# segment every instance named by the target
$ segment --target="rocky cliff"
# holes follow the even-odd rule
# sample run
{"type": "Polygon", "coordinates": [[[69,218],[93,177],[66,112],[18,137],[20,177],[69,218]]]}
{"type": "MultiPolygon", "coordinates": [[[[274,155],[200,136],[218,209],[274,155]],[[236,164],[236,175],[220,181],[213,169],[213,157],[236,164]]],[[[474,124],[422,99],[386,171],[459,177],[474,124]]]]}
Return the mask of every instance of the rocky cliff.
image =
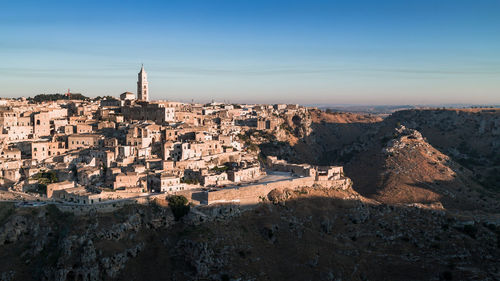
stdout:
{"type": "Polygon", "coordinates": [[[425,204],[383,204],[362,196],[353,190],[334,190],[316,186],[294,191],[288,190],[271,192],[266,201],[249,209],[234,205],[223,205],[197,208],[179,222],[174,222],[169,210],[154,204],[149,206],[128,205],[113,213],[76,216],[60,212],[52,205],[37,209],[15,209],[10,205],[2,204],[0,238],[0,280],[385,280],[389,279],[406,280],[495,280],[499,278],[500,224],[498,217],[488,215],[476,216],[457,214],[425,204]]]}

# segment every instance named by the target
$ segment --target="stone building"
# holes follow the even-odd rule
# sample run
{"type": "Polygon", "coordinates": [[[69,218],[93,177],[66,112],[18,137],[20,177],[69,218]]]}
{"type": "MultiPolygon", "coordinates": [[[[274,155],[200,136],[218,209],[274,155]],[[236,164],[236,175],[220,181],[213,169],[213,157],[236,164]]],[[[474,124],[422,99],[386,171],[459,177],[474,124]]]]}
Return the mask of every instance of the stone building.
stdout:
{"type": "Polygon", "coordinates": [[[49,184],[47,185],[46,192],[47,198],[52,198],[53,196],[54,191],[66,189],[75,187],[75,182],[67,181],[63,181],[65,182],[60,182],[49,184]]]}
{"type": "Polygon", "coordinates": [[[58,190],[54,190],[52,197],[55,198],[66,201],[81,204],[94,204],[102,201],[102,194],[92,193],[88,191],[83,187],[79,186],[77,187],[67,188],[58,190]]]}
{"type": "Polygon", "coordinates": [[[257,130],[275,130],[279,127],[280,123],[278,118],[260,118],[258,119],[257,120],[257,130]]]}
{"type": "Polygon", "coordinates": [[[194,126],[198,126],[202,125],[204,118],[204,116],[198,114],[193,112],[189,112],[181,111],[180,112],[176,112],[175,118],[177,122],[182,122],[189,125],[194,126]]]}
{"type": "Polygon", "coordinates": [[[124,101],[123,100],[119,100],[114,98],[108,98],[101,100],[100,103],[101,108],[114,107],[119,107],[123,105],[124,103],[124,101]]]}
{"type": "Polygon", "coordinates": [[[3,149],[0,154],[0,159],[9,160],[20,160],[21,158],[21,152],[19,149],[15,148],[11,148],[7,149],[3,149]]]}
{"type": "Polygon", "coordinates": [[[238,183],[244,181],[249,181],[254,180],[258,178],[262,175],[261,170],[259,166],[255,166],[255,167],[242,168],[242,169],[235,170],[231,170],[227,172],[228,176],[228,179],[236,183],[238,183]]]}
{"type": "Polygon", "coordinates": [[[92,133],[93,129],[91,125],[85,124],[77,124],[76,127],[76,133],[79,134],[83,134],[92,133]]]}
{"type": "Polygon", "coordinates": [[[343,171],[343,167],[341,166],[320,166],[316,167],[317,172],[316,173],[315,180],[318,181],[337,180],[342,178],[344,174],[343,171]]]}
{"type": "Polygon", "coordinates": [[[116,175],[114,185],[113,183],[113,188],[115,189],[124,188],[135,187],[139,186],[139,174],[135,172],[129,172],[125,173],[121,173],[116,175]]]}
{"type": "Polygon", "coordinates": [[[228,178],[228,174],[226,172],[216,173],[211,173],[206,170],[202,170],[201,182],[203,186],[216,186],[220,184],[227,184],[229,180],[228,178]]]}
{"type": "Polygon", "coordinates": [[[120,100],[133,100],[135,99],[135,95],[133,93],[129,92],[125,92],[120,95],[120,100]]]}
{"type": "Polygon", "coordinates": [[[67,151],[65,142],[55,141],[37,141],[31,143],[31,158],[39,161],[55,156],[63,154],[67,151]]]}
{"type": "Polygon", "coordinates": [[[100,140],[104,137],[99,135],[87,134],[76,134],[68,136],[68,149],[71,150],[76,149],[93,147],[98,145],[100,140]]]}
{"type": "Polygon", "coordinates": [[[104,166],[105,167],[111,167],[113,162],[115,161],[116,157],[115,151],[113,151],[109,148],[105,149],[95,149],[90,151],[90,156],[95,159],[95,162],[96,166],[100,167],[104,166]]]}
{"type": "Polygon", "coordinates": [[[49,112],[37,112],[39,113],[35,113],[32,115],[33,133],[35,138],[37,138],[43,136],[50,136],[51,132],[50,120],[50,116],[49,112]]]}
{"type": "Polygon", "coordinates": [[[20,171],[20,169],[22,165],[22,161],[20,160],[8,160],[4,162],[0,162],[0,185],[10,185],[20,180],[21,176],[20,171]]]}
{"type": "Polygon", "coordinates": [[[137,92],[137,99],[141,101],[148,101],[149,99],[149,91],[148,87],[147,74],[142,65],[140,72],[138,73],[137,92]]]}
{"type": "Polygon", "coordinates": [[[151,174],[147,176],[148,189],[152,192],[173,192],[177,191],[184,190],[184,185],[180,183],[180,177],[166,173],[158,173],[156,174],[151,174]]]}
{"type": "Polygon", "coordinates": [[[129,121],[137,120],[142,121],[148,120],[153,121],[158,124],[175,121],[175,108],[166,107],[162,104],[156,103],[149,103],[138,103],[134,105],[128,106],[124,106],[122,109],[122,113],[125,119],[129,121]]]}
{"type": "Polygon", "coordinates": [[[102,169],[99,167],[88,166],[84,166],[77,169],[78,180],[79,184],[85,186],[90,185],[97,182],[100,178],[102,175],[102,169]]]}

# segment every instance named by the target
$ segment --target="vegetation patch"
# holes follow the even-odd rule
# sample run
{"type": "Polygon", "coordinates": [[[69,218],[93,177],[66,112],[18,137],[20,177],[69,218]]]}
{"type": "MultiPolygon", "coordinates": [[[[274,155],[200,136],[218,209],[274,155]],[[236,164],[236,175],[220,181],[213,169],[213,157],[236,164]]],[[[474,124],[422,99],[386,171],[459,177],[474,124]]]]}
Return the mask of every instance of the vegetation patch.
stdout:
{"type": "Polygon", "coordinates": [[[181,195],[174,195],[170,197],[169,196],[168,201],[169,205],[172,212],[176,221],[178,221],[184,216],[189,213],[190,209],[187,198],[181,195]]]}
{"type": "Polygon", "coordinates": [[[64,94],[57,93],[55,94],[39,94],[35,96],[32,98],[28,98],[29,101],[37,103],[49,101],[66,100],[90,100],[89,98],[79,93],[73,93],[68,96],[64,94]]]}
{"type": "Polygon", "coordinates": [[[46,194],[48,184],[55,183],[59,181],[57,174],[53,171],[42,171],[32,176],[32,179],[34,179],[38,181],[38,185],[36,190],[34,191],[41,194],[46,194]]]}

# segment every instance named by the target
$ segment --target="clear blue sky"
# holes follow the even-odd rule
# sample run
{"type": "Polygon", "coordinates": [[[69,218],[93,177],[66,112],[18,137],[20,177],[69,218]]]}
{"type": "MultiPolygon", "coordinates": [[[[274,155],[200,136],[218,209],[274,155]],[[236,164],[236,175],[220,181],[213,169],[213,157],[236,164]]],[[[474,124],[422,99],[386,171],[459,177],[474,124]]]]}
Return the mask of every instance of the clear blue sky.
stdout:
{"type": "Polygon", "coordinates": [[[232,0],[168,1],[28,1],[0,1],[0,97],[16,97],[47,93],[64,92],[67,88],[90,96],[119,94],[125,91],[136,91],[137,72],[143,62],[149,75],[151,98],[188,101],[227,100],[234,102],[273,102],[347,104],[500,103],[500,0],[383,1],[290,1],[257,0],[249,1],[232,0]]]}

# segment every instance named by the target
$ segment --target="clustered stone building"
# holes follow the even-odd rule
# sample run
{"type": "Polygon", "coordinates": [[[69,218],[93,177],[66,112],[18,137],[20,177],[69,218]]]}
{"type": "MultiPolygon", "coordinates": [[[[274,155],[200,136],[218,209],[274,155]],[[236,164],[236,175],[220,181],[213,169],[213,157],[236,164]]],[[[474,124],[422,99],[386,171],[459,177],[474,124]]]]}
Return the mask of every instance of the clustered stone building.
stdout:
{"type": "MultiPolygon", "coordinates": [[[[149,91],[146,71],[143,66],[138,74],[137,97],[127,91],[116,98],[108,98],[97,100],[63,100],[34,103],[24,99],[1,100],[0,105],[0,186],[24,192],[40,189],[39,177],[48,171],[56,175],[56,182],[46,184],[44,192],[50,198],[84,204],[94,204],[103,200],[139,196],[145,193],[171,193],[218,188],[252,182],[266,175],[264,167],[255,154],[249,153],[245,144],[239,136],[249,130],[277,131],[281,123],[279,114],[290,113],[308,109],[295,105],[238,105],[218,103],[200,104],[163,101],[149,101],[149,91]]],[[[309,176],[331,179],[341,174],[341,168],[337,170],[288,165],[279,160],[269,158],[267,165],[274,169],[309,176]]]]}

